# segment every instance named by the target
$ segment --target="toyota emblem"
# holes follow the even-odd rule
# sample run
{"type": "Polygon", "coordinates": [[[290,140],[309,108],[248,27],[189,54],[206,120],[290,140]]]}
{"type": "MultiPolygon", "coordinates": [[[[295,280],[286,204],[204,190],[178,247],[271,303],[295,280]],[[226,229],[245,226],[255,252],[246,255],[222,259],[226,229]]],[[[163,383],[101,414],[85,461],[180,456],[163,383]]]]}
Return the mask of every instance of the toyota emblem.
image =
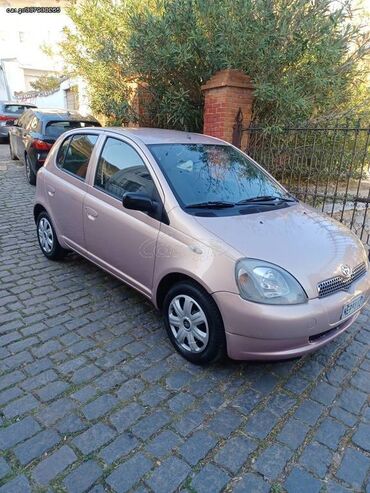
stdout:
{"type": "Polygon", "coordinates": [[[341,268],[342,275],[347,279],[351,277],[352,275],[352,270],[350,266],[348,265],[342,265],[341,268]]]}

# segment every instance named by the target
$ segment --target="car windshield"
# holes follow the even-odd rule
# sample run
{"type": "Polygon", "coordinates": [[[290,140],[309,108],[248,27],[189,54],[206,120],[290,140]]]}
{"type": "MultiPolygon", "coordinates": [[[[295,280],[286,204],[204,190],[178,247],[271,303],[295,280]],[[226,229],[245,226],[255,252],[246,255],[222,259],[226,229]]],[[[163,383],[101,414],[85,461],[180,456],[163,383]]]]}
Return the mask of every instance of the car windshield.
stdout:
{"type": "Polygon", "coordinates": [[[291,200],[290,196],[262,170],[243,154],[232,147],[227,145],[189,144],[153,144],[148,146],[169,183],[181,206],[185,208],[201,206],[217,208],[228,207],[241,203],[247,203],[252,199],[251,203],[282,199],[291,200]]]}
{"type": "Polygon", "coordinates": [[[48,122],[46,126],[45,132],[46,136],[54,138],[58,138],[61,134],[69,130],[76,128],[83,128],[87,127],[98,126],[97,122],[85,121],[70,121],[56,121],[48,122]]]}

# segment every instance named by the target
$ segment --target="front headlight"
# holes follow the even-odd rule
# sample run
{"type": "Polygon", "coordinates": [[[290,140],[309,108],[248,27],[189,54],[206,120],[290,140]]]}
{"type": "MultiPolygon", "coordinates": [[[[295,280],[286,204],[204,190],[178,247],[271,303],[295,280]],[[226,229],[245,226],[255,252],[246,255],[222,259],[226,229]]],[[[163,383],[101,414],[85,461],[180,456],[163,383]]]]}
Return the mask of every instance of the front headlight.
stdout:
{"type": "Polygon", "coordinates": [[[240,259],[236,265],[236,280],[240,294],[244,299],[259,303],[281,305],[301,304],[308,301],[307,295],[297,280],[289,273],[276,265],[267,262],[254,259],[240,259]]]}

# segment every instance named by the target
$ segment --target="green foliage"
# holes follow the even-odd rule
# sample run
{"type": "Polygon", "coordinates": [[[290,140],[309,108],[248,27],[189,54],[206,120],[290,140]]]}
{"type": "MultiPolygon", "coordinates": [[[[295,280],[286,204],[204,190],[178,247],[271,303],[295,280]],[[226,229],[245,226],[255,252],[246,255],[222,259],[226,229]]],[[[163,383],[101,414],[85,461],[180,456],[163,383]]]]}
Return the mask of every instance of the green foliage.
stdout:
{"type": "Polygon", "coordinates": [[[137,118],[132,101],[132,81],[139,80],[147,83],[152,96],[148,104],[154,125],[170,128],[201,130],[203,101],[201,87],[214,73],[223,68],[241,69],[251,77],[255,85],[254,117],[262,121],[280,122],[316,119],[322,116],[346,114],[359,107],[368,94],[365,58],[368,52],[368,34],[352,23],[351,2],[291,0],[126,0],[112,4],[109,0],[82,0],[69,8],[69,13],[76,26],[75,32],[67,31],[63,49],[65,57],[78,74],[86,78],[91,90],[93,109],[105,115],[115,123],[126,123],[137,118]]]}
{"type": "Polygon", "coordinates": [[[52,76],[41,76],[43,77],[39,77],[36,81],[30,82],[31,87],[35,90],[37,91],[44,92],[54,91],[58,90],[61,82],[61,78],[60,77],[52,76]]]}
{"type": "Polygon", "coordinates": [[[132,95],[132,88],[131,84],[132,74],[127,48],[128,40],[130,33],[128,25],[128,13],[136,4],[135,0],[129,0],[113,6],[111,0],[84,0],[80,2],[72,2],[68,9],[68,13],[75,25],[75,29],[65,29],[65,40],[61,45],[62,51],[71,68],[74,75],[81,75],[88,81],[92,108],[95,113],[104,115],[110,124],[116,124],[127,123],[135,118],[130,102],[132,95]]]}

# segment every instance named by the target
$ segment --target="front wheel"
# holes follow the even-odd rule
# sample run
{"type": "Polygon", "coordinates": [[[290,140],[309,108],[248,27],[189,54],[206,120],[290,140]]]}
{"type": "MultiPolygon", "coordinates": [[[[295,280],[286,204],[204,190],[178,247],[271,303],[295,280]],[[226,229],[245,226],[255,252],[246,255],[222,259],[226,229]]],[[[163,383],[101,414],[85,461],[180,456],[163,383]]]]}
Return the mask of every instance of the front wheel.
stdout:
{"type": "Polygon", "coordinates": [[[67,250],[61,247],[58,240],[50,219],[46,211],[39,214],[37,221],[37,233],[39,245],[43,253],[48,259],[53,260],[58,260],[62,258],[67,254],[67,250]]]}
{"type": "Polygon", "coordinates": [[[171,288],[164,299],[163,308],[164,321],[168,336],[177,351],[190,362],[197,364],[208,364],[222,359],[226,353],[226,344],[225,333],[222,318],[217,306],[213,299],[205,290],[194,283],[187,281],[177,283],[171,288]]]}
{"type": "Polygon", "coordinates": [[[25,158],[25,164],[26,176],[29,183],[34,186],[36,185],[36,174],[32,168],[28,155],[26,153],[25,158]]]}

